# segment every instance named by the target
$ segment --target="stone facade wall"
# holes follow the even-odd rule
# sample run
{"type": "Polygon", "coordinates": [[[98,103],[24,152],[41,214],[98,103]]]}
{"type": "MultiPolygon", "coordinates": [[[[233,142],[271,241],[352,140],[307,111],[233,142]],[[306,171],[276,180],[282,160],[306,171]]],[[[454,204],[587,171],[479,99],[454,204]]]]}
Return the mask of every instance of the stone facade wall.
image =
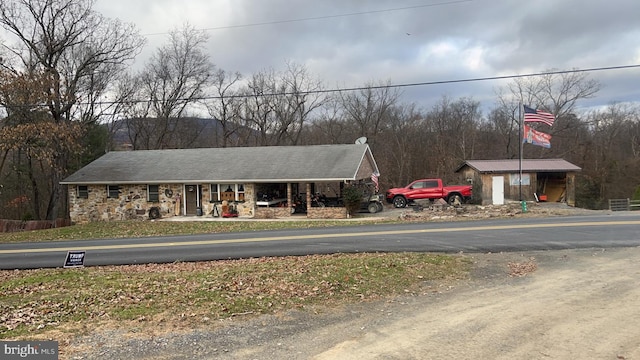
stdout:
{"type": "Polygon", "coordinates": [[[347,218],[347,212],[345,207],[313,207],[307,210],[307,218],[314,219],[343,219],[347,218]]]}
{"type": "Polygon", "coordinates": [[[159,202],[148,202],[147,197],[147,185],[134,185],[120,186],[118,198],[107,198],[107,185],[88,185],[88,199],[78,197],[78,186],[69,186],[70,219],[74,223],[84,223],[96,221],[103,221],[149,219],[149,210],[153,207],[157,207],[161,217],[173,216],[175,207],[175,196],[168,197],[165,190],[169,189],[169,194],[176,194],[182,191],[181,185],[159,185],[159,202]]]}
{"type": "MultiPolygon", "coordinates": [[[[342,219],[347,218],[346,208],[342,207],[314,207],[307,209],[306,217],[304,214],[294,215],[300,217],[304,217],[310,219],[342,219]]],[[[257,207],[255,213],[255,219],[267,219],[288,218],[292,217],[291,210],[287,207],[257,207]]]]}
{"type": "MultiPolygon", "coordinates": [[[[88,185],[88,198],[79,198],[78,193],[78,187],[74,185],[69,186],[69,194],[70,216],[71,222],[77,224],[98,221],[139,220],[150,220],[149,209],[157,208],[161,218],[183,215],[183,197],[181,197],[181,203],[177,205],[178,195],[183,193],[184,188],[183,184],[159,184],[159,202],[148,202],[147,184],[138,185],[119,185],[119,198],[107,198],[107,185],[88,185]]],[[[238,216],[260,219],[277,218],[288,218],[292,216],[290,207],[256,207],[255,200],[255,184],[244,184],[244,201],[232,202],[228,203],[238,211],[238,216]]],[[[203,184],[201,204],[202,210],[202,216],[222,216],[222,201],[211,201],[209,184],[203,184]]],[[[341,219],[347,217],[345,207],[326,207],[324,208],[309,208],[306,217],[312,219],[341,219]]]]}
{"type": "MultiPolygon", "coordinates": [[[[179,194],[183,192],[183,184],[159,184],[159,202],[151,202],[147,200],[147,184],[138,185],[120,185],[120,193],[118,198],[107,198],[107,185],[88,185],[88,198],[79,198],[78,193],[78,187],[74,185],[68,187],[69,196],[70,218],[73,223],[84,223],[98,221],[137,220],[149,220],[149,209],[158,207],[160,217],[171,217],[182,213],[183,204],[178,204],[178,211],[176,211],[176,202],[179,194]]],[[[236,209],[240,216],[253,216],[255,202],[251,200],[255,197],[254,191],[255,187],[250,184],[245,184],[245,201],[231,203],[236,209]]],[[[218,214],[221,214],[221,201],[210,201],[209,184],[202,184],[202,204],[203,216],[213,216],[213,206],[217,207],[218,214]]]]}
{"type": "Polygon", "coordinates": [[[268,219],[283,218],[287,218],[292,216],[290,207],[257,207],[255,210],[255,219],[268,219]]]}

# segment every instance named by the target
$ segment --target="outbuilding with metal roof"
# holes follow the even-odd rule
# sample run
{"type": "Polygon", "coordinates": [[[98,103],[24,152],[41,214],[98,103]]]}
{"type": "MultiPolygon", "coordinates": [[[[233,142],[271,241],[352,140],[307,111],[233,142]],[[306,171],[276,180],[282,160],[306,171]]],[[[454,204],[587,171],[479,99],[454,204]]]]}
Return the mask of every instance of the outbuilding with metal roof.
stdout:
{"type": "Polygon", "coordinates": [[[505,200],[520,201],[535,201],[564,202],[571,206],[575,206],[575,179],[576,173],[580,172],[581,168],[563,159],[507,159],[503,160],[466,160],[455,172],[462,173],[469,183],[473,183],[474,197],[483,204],[503,204],[505,200]]]}

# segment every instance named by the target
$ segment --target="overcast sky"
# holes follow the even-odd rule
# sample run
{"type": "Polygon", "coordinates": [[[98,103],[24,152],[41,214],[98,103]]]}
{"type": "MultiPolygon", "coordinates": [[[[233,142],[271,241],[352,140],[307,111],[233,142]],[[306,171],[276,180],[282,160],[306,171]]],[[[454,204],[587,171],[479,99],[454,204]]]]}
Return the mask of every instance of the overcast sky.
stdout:
{"type": "MultiPolygon", "coordinates": [[[[551,69],[564,70],[597,68],[640,64],[640,0],[471,0],[465,1],[421,0],[324,0],[318,1],[296,0],[97,0],[95,9],[105,16],[136,24],[142,34],[148,38],[148,44],[138,60],[141,64],[156,47],[167,41],[167,32],[188,23],[199,29],[207,29],[210,39],[207,48],[212,60],[218,67],[228,71],[238,71],[246,76],[263,69],[284,70],[286,60],[302,64],[328,88],[358,87],[370,82],[390,82],[394,84],[419,83],[535,73],[551,69]]],[[[427,108],[444,95],[454,98],[471,97],[489,107],[495,102],[495,88],[507,85],[508,80],[410,87],[402,88],[404,103],[414,102],[427,108]]],[[[640,68],[594,72],[589,75],[603,86],[595,99],[577,104],[582,108],[617,101],[640,101],[640,68]]]]}

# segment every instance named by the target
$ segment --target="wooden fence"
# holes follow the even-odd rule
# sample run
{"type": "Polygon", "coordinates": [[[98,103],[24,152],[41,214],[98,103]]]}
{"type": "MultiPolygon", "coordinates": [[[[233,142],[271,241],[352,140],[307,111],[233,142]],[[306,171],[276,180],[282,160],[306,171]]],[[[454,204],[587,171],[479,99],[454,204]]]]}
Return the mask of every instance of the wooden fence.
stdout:
{"type": "Polygon", "coordinates": [[[609,209],[612,211],[629,211],[640,210],[640,200],[620,199],[609,199],[609,209]]]}
{"type": "Polygon", "coordinates": [[[71,221],[68,219],[60,219],[62,218],[54,220],[32,220],[28,221],[14,220],[0,219],[0,232],[13,232],[24,231],[39,230],[62,227],[69,226],[71,225],[71,221]]]}

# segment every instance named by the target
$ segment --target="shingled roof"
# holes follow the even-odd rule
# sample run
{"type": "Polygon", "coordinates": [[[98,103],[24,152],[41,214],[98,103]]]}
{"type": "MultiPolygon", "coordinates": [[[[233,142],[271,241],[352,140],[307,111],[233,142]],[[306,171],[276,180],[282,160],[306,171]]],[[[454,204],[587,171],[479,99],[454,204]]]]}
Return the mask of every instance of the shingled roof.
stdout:
{"type": "Polygon", "coordinates": [[[326,181],[356,180],[358,170],[364,161],[370,161],[374,169],[378,171],[368,144],[340,144],[336,145],[248,147],[126,151],[112,151],[94,161],[63,180],[60,184],[116,184],[226,182],[252,182],[257,183],[278,182],[326,181]]]}
{"type": "MultiPolygon", "coordinates": [[[[520,168],[519,159],[508,159],[506,160],[467,160],[455,171],[458,172],[466,166],[470,167],[481,173],[503,173],[518,172],[520,168]]],[[[581,168],[563,159],[522,159],[522,170],[526,172],[574,172],[581,171],[581,168]]]]}

